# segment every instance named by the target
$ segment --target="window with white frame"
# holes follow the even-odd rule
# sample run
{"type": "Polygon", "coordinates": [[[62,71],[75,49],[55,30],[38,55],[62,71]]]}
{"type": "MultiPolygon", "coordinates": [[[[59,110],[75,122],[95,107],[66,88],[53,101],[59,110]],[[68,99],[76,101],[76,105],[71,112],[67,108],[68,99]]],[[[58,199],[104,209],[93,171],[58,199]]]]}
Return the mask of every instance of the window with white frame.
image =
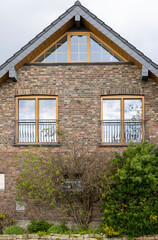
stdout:
{"type": "Polygon", "coordinates": [[[5,174],[1,173],[0,174],[0,190],[4,190],[5,188],[5,174]]]}

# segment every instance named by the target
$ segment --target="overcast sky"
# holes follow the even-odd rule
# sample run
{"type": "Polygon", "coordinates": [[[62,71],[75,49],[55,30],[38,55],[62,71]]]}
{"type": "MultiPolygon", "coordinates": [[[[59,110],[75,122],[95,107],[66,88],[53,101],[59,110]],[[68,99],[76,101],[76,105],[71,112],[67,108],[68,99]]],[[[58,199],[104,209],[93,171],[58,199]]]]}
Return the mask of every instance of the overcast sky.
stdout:
{"type": "MultiPolygon", "coordinates": [[[[112,28],[128,41],[136,47],[155,62],[158,64],[158,0],[87,0],[81,0],[81,4],[87,8],[99,18],[112,28]]],[[[74,4],[75,0],[0,0],[0,65],[3,63],[17,51],[27,43],[59,16],[74,4]]]]}

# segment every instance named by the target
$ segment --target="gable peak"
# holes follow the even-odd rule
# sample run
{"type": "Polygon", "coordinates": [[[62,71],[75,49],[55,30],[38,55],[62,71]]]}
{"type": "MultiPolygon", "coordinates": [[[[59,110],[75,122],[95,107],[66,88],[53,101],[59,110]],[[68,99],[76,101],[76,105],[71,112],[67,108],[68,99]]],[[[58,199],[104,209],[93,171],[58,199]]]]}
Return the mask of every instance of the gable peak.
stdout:
{"type": "Polygon", "coordinates": [[[73,4],[76,5],[81,5],[81,2],[79,1],[77,1],[73,4]]]}

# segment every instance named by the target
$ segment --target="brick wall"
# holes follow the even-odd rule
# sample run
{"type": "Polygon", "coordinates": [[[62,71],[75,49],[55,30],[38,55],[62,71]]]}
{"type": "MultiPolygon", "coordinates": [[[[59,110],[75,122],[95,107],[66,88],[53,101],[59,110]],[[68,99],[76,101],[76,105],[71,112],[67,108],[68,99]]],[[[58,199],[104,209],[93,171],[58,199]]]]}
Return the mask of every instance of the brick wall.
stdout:
{"type": "MultiPolygon", "coordinates": [[[[14,155],[18,152],[24,151],[28,147],[16,147],[12,145],[14,141],[15,98],[15,96],[28,95],[49,95],[58,97],[58,115],[60,128],[64,130],[64,140],[60,135],[58,141],[62,142],[60,147],[51,147],[51,152],[65,151],[67,147],[66,142],[70,145],[75,137],[76,145],[79,149],[83,147],[88,151],[92,152],[96,151],[100,152],[104,152],[107,158],[113,155],[114,150],[121,152],[126,148],[124,147],[117,148],[113,147],[103,148],[98,145],[101,141],[101,129],[100,125],[101,113],[101,96],[112,95],[143,95],[145,102],[145,119],[147,120],[145,128],[145,138],[154,143],[158,143],[158,83],[151,79],[145,82],[141,80],[141,71],[134,65],[127,64],[107,65],[73,65],[62,65],[40,66],[33,65],[23,66],[18,72],[18,82],[13,82],[9,79],[0,86],[1,105],[0,110],[0,171],[6,174],[6,186],[5,190],[0,191],[0,209],[9,213],[19,219],[29,219],[36,215],[37,218],[44,218],[52,220],[60,218],[61,213],[51,209],[48,206],[44,208],[30,203],[26,206],[26,212],[17,212],[15,209],[15,189],[16,179],[20,171],[15,160],[14,155]]],[[[95,220],[99,220],[101,214],[94,212],[95,220]]]]}

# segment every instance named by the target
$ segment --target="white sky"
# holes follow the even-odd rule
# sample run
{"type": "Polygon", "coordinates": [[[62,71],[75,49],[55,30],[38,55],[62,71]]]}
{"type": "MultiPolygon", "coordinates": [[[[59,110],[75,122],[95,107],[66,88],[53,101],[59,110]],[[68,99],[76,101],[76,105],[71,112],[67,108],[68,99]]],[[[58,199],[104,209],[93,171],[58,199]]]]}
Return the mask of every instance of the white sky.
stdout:
{"type": "MultiPolygon", "coordinates": [[[[155,62],[158,64],[158,0],[85,0],[81,0],[81,4],[90,10],[94,14],[117,32],[123,37],[155,62]]],[[[17,51],[40,32],[65,11],[74,4],[75,0],[0,0],[0,65],[3,63],[17,51]]]]}

